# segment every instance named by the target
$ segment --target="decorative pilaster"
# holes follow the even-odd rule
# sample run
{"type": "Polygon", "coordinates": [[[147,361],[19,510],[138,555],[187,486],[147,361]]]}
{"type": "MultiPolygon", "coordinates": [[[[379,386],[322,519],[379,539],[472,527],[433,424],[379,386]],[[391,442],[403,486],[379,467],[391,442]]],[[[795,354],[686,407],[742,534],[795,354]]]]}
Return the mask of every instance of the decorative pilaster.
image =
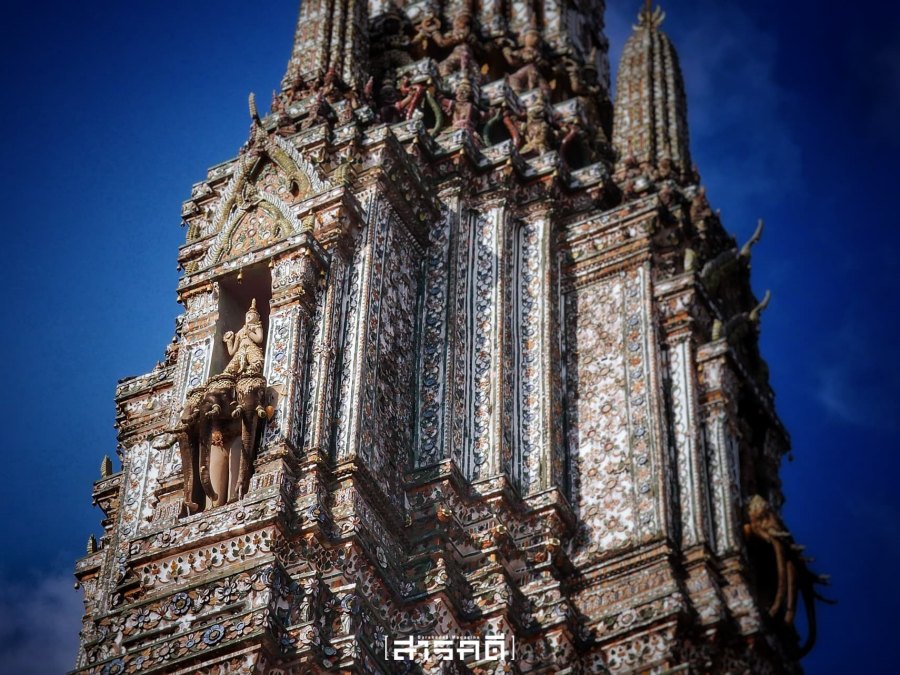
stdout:
{"type": "Polygon", "coordinates": [[[456,254],[455,350],[456,354],[454,401],[454,442],[459,444],[462,470],[465,476],[473,480],[491,477],[505,469],[502,459],[503,443],[504,392],[507,369],[502,363],[505,333],[504,314],[506,287],[504,271],[506,264],[507,215],[503,206],[497,205],[480,210],[464,212],[460,238],[456,254]]]}
{"type": "Polygon", "coordinates": [[[514,307],[513,344],[515,358],[511,367],[515,383],[515,410],[512,422],[513,436],[513,476],[523,494],[565,485],[564,460],[562,455],[559,420],[561,416],[557,332],[557,290],[554,282],[555,268],[552,262],[555,253],[552,247],[552,217],[549,210],[542,210],[525,217],[516,230],[515,257],[512,277],[516,288],[514,307]]]}
{"type": "Polygon", "coordinates": [[[698,302],[690,274],[661,283],[656,292],[663,318],[662,333],[666,343],[668,387],[671,439],[674,449],[675,473],[677,477],[677,486],[680,540],[684,548],[706,543],[710,538],[710,507],[706,454],[701,431],[698,397],[698,382],[694,340],[694,321],[690,309],[698,302]]]}
{"type": "Polygon", "coordinates": [[[420,321],[422,336],[420,344],[417,419],[415,467],[424,467],[434,464],[447,457],[452,443],[446,433],[446,416],[447,402],[452,399],[449,374],[452,370],[450,320],[451,312],[450,299],[451,267],[450,263],[451,235],[455,235],[460,226],[460,203],[458,194],[445,194],[440,219],[429,231],[429,247],[426,255],[420,321]]]}
{"type": "Polygon", "coordinates": [[[739,447],[734,433],[737,410],[734,402],[737,391],[737,383],[728,361],[728,346],[723,339],[703,345],[697,352],[700,385],[702,393],[702,427],[709,467],[708,487],[712,505],[712,527],[714,538],[714,548],[719,555],[732,555],[742,548],[741,482],[740,473],[741,467],[739,447]]]}
{"type": "Polygon", "coordinates": [[[174,424],[180,414],[188,390],[202,385],[209,378],[215,328],[218,318],[219,307],[218,303],[219,291],[217,282],[213,282],[208,285],[182,297],[186,310],[182,324],[181,341],[174,378],[175,387],[174,404],[171,409],[171,422],[174,424]]]}
{"type": "Polygon", "coordinates": [[[286,443],[292,451],[297,452],[302,448],[303,396],[306,385],[306,356],[309,346],[310,320],[316,297],[319,265],[308,249],[304,248],[273,263],[271,311],[264,372],[268,387],[268,401],[273,410],[265,431],[262,452],[268,451],[286,443]]]}
{"type": "Polygon", "coordinates": [[[331,446],[333,428],[331,424],[334,412],[334,385],[336,374],[337,341],[340,329],[342,292],[344,287],[347,271],[347,265],[342,253],[336,253],[333,257],[325,278],[325,288],[320,294],[315,320],[316,331],[313,342],[305,417],[304,448],[325,451],[331,446]]]}

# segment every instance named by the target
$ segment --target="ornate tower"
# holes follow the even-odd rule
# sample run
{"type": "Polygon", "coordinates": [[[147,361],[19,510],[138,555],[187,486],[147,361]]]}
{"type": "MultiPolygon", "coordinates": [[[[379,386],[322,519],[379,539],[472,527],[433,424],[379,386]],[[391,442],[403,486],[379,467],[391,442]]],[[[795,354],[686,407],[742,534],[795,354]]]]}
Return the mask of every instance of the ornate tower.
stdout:
{"type": "Polygon", "coordinates": [[[661,31],[662,14],[645,7],[622,56],[616,105],[611,105],[602,0],[539,0],[527,2],[305,0],[283,88],[262,118],[251,96],[249,139],[238,156],[211,169],[182,208],[187,240],[179,251],[181,316],[165,359],[149,374],[121,381],[116,393],[120,473],[105,460],[93,497],[104,513],[105,533],[76,565],[86,607],[76,673],[539,672],[796,672],[804,648],[793,626],[799,592],[811,611],[815,580],[776,513],[782,501],[777,467],[788,446],[756,342],[762,303],[749,288],[750,243],[739,249],[708,205],[689,157],[684,89],[673,45],[661,31]]]}

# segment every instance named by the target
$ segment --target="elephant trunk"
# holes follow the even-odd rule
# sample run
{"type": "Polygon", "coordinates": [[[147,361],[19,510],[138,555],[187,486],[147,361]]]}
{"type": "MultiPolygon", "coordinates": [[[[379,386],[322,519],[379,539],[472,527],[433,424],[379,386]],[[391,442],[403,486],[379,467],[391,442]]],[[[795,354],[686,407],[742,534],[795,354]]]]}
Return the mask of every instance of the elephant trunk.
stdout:
{"type": "Polygon", "coordinates": [[[183,502],[187,510],[189,515],[199,510],[199,505],[193,501],[196,476],[194,472],[194,458],[196,451],[196,445],[195,441],[188,430],[183,430],[178,436],[179,452],[180,450],[184,484],[184,493],[183,502]]]}
{"type": "Polygon", "coordinates": [[[210,441],[208,433],[201,433],[199,454],[199,469],[200,479],[204,492],[210,500],[214,502],[218,499],[218,495],[212,485],[210,474],[210,441]]]}
{"type": "Polygon", "coordinates": [[[254,460],[255,450],[255,444],[258,426],[258,417],[254,409],[243,411],[242,418],[242,427],[241,431],[242,447],[238,479],[237,485],[239,497],[243,497],[249,487],[250,470],[254,460]]]}
{"type": "Polygon", "coordinates": [[[788,560],[786,567],[787,571],[786,608],[784,619],[785,623],[789,625],[793,624],[795,614],[798,591],[797,586],[797,569],[793,560],[788,560]]]}
{"type": "Polygon", "coordinates": [[[786,566],[783,545],[781,541],[774,537],[769,540],[775,553],[777,576],[777,586],[774,600],[769,610],[769,615],[773,617],[777,615],[783,605],[786,583],[786,566]]]}
{"type": "Polygon", "coordinates": [[[817,629],[815,605],[816,595],[812,582],[805,579],[801,586],[801,591],[807,619],[807,637],[799,651],[799,658],[802,658],[810,652],[815,644],[817,636],[817,629]]]}

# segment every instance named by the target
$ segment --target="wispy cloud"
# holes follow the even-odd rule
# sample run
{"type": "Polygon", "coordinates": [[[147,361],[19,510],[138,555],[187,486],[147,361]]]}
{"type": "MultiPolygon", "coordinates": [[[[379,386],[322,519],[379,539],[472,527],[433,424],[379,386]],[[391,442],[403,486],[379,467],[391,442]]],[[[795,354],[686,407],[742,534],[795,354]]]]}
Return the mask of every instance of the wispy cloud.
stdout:
{"type": "MultiPolygon", "coordinates": [[[[864,498],[847,500],[847,511],[858,523],[866,523],[866,534],[874,539],[873,545],[888,554],[893,558],[900,558],[900,510],[892,500],[869,495],[864,498]]],[[[896,584],[892,584],[895,595],[900,591],[896,584]]]]}
{"type": "Polygon", "coordinates": [[[32,584],[13,582],[0,583],[0,673],[20,675],[42,675],[67,672],[74,667],[83,608],[82,593],[73,589],[73,578],[70,572],[42,579],[32,584]]]}
{"type": "Polygon", "coordinates": [[[870,323],[848,313],[838,325],[838,329],[824,342],[820,355],[813,361],[819,364],[814,380],[816,384],[815,398],[827,414],[840,423],[884,431],[897,431],[900,427],[896,406],[896,391],[900,381],[900,366],[896,359],[880,357],[892,353],[892,345],[884,344],[892,339],[875,331],[870,323]]]}

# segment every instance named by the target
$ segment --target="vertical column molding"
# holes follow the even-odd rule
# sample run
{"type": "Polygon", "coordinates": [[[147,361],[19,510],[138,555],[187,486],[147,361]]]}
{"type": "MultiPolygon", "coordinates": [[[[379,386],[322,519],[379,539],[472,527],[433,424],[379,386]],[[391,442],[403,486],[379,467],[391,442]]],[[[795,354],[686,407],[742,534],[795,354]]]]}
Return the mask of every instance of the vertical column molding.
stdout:
{"type": "Polygon", "coordinates": [[[667,336],[669,356],[669,365],[673,442],[676,452],[676,465],[679,487],[679,502],[682,544],[686,547],[706,543],[709,539],[709,501],[707,491],[707,470],[698,414],[697,387],[693,342],[689,333],[684,330],[667,336]]]}
{"type": "Polygon", "coordinates": [[[336,254],[332,260],[328,274],[328,284],[321,297],[321,310],[317,317],[317,333],[313,349],[310,378],[309,399],[307,405],[308,412],[306,416],[305,445],[309,448],[316,448],[323,451],[330,446],[331,434],[331,420],[333,412],[333,396],[335,373],[336,341],[339,329],[341,293],[345,279],[347,264],[342,255],[336,254]]]}
{"type": "Polygon", "coordinates": [[[721,555],[736,553],[742,547],[740,502],[741,498],[740,459],[735,434],[730,430],[736,418],[733,402],[735,398],[728,392],[734,378],[727,363],[727,346],[722,340],[700,346],[697,352],[697,357],[702,400],[702,426],[709,469],[709,487],[712,506],[711,510],[712,538],[716,552],[721,555]]]}
{"type": "Polygon", "coordinates": [[[491,424],[489,447],[488,473],[486,477],[492,477],[510,471],[510,449],[507,435],[504,431],[509,422],[507,414],[511,396],[508,363],[510,309],[509,304],[508,274],[511,238],[510,225],[506,206],[497,206],[491,210],[492,218],[495,264],[494,272],[495,286],[493,297],[493,309],[492,334],[493,350],[491,358],[491,403],[489,409],[491,424]]]}
{"type": "Polygon", "coordinates": [[[266,346],[264,375],[266,379],[270,403],[274,408],[274,415],[265,428],[261,452],[269,451],[281,444],[287,444],[291,450],[298,452],[302,443],[303,397],[306,386],[305,368],[310,336],[310,315],[316,301],[317,265],[306,248],[298,255],[291,255],[275,262],[273,266],[271,312],[266,346]]]}
{"type": "Polygon", "coordinates": [[[559,394],[559,365],[554,356],[559,352],[554,343],[556,336],[553,315],[555,298],[552,259],[552,216],[549,207],[528,216],[517,229],[513,272],[516,291],[513,307],[513,372],[516,406],[511,424],[514,444],[513,476],[524,494],[564,485],[564,463],[561,453],[559,423],[553,421],[554,407],[560,412],[557,398],[559,394]]]}
{"type": "Polygon", "coordinates": [[[359,425],[362,373],[365,355],[366,323],[369,312],[373,255],[382,202],[376,198],[375,192],[369,192],[365,199],[366,226],[357,244],[357,248],[349,271],[347,295],[345,299],[341,363],[342,371],[336,405],[340,406],[335,434],[335,458],[341,461],[356,456],[359,444],[359,425]]]}
{"type": "Polygon", "coordinates": [[[429,249],[426,255],[419,325],[421,334],[418,369],[415,447],[415,467],[421,467],[436,463],[449,457],[450,442],[447,434],[449,402],[452,396],[451,382],[452,362],[449,346],[451,338],[452,313],[451,288],[453,277],[450,253],[454,237],[453,228],[458,222],[459,201],[457,194],[444,195],[440,221],[430,231],[429,249]]]}
{"type": "Polygon", "coordinates": [[[270,403],[274,408],[274,414],[265,429],[261,452],[269,451],[291,438],[291,429],[296,423],[291,412],[291,404],[298,378],[296,371],[302,337],[306,324],[297,304],[289,304],[272,310],[269,321],[269,334],[267,338],[264,374],[270,397],[270,403]]]}

